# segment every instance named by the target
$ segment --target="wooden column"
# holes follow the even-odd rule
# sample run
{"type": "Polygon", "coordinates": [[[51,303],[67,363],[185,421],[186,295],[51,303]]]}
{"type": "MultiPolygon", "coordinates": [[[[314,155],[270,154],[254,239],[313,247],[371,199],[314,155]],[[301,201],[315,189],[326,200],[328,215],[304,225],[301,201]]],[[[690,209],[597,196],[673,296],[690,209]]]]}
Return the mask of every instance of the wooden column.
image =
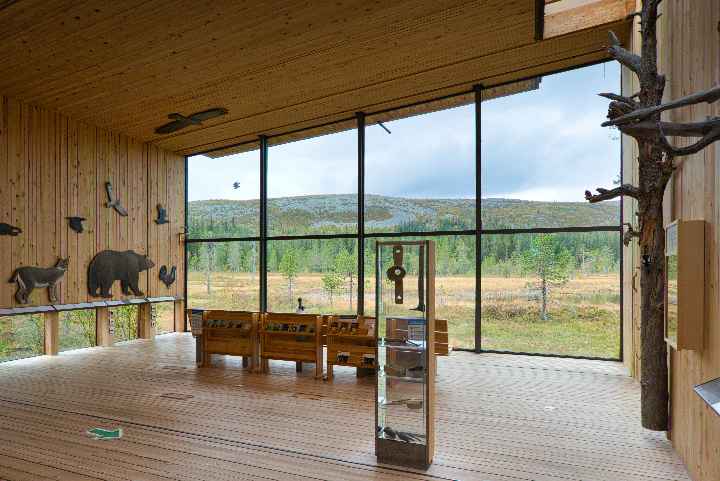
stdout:
{"type": "Polygon", "coordinates": [[[183,300],[176,300],[174,303],[174,332],[187,332],[186,328],[185,317],[185,305],[183,300]]]}
{"type": "Polygon", "coordinates": [[[113,345],[114,341],[114,328],[111,324],[110,313],[109,308],[106,307],[96,308],[96,346],[109,347],[113,345]]]}
{"type": "Polygon", "coordinates": [[[59,312],[46,312],[44,315],[44,351],[46,355],[57,355],[59,351],[59,312]]]}
{"type": "Polygon", "coordinates": [[[155,335],[155,328],[152,317],[152,304],[146,303],[138,306],[138,339],[153,339],[155,335]]]}

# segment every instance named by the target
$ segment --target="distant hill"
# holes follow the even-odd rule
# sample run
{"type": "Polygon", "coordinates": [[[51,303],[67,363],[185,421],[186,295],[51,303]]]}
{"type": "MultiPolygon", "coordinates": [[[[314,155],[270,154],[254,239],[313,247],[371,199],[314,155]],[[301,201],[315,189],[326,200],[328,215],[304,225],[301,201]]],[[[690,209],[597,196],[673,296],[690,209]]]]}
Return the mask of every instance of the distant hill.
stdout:
{"type": "MultiPolygon", "coordinates": [[[[619,202],[608,202],[596,204],[581,202],[543,202],[496,198],[481,200],[481,211],[483,227],[487,229],[509,228],[619,225],[619,202]]],[[[366,230],[371,231],[408,231],[473,229],[475,201],[470,199],[417,199],[366,195],[366,230]]],[[[268,214],[270,235],[354,231],[357,212],[357,195],[316,195],[270,199],[268,214]]],[[[206,237],[210,234],[218,236],[222,235],[247,236],[257,235],[257,225],[259,214],[259,200],[206,200],[189,202],[189,219],[191,236],[206,237]]]]}

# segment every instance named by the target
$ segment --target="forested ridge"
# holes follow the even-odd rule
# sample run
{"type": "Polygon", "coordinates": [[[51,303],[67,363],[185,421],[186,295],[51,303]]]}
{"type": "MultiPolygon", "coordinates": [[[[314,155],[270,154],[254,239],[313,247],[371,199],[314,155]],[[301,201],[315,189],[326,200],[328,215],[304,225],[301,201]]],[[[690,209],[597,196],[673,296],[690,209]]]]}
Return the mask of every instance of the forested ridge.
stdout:
{"type": "MultiPolygon", "coordinates": [[[[474,199],[416,199],[371,196],[366,196],[366,225],[369,232],[397,231],[404,232],[442,230],[474,230],[475,204],[474,199]]],[[[522,228],[531,227],[606,226],[619,225],[619,203],[591,205],[580,202],[539,202],[508,199],[483,199],[481,205],[484,229],[522,228]]],[[[270,235],[352,233],[356,230],[357,197],[353,195],[329,195],[270,199],[268,216],[270,235]]],[[[192,238],[234,237],[252,237],[258,235],[259,201],[209,200],[189,202],[189,230],[192,238]]],[[[344,257],[358,258],[355,239],[309,240],[269,241],[268,246],[268,271],[282,273],[284,257],[299,272],[327,272],[335,269],[344,257]]],[[[619,263],[619,234],[615,232],[586,232],[552,234],[553,248],[559,256],[573,258],[571,269],[586,272],[608,272],[617,270],[619,263]]],[[[256,272],[259,254],[257,242],[225,242],[208,244],[189,243],[189,270],[207,270],[237,272],[256,272]]],[[[532,246],[533,234],[486,234],[481,239],[481,262],[484,275],[516,276],[522,269],[522,257],[532,246]]],[[[438,275],[472,275],[475,271],[475,237],[466,235],[436,237],[438,275]]],[[[372,272],[374,239],[367,239],[366,272],[372,272]]]]}

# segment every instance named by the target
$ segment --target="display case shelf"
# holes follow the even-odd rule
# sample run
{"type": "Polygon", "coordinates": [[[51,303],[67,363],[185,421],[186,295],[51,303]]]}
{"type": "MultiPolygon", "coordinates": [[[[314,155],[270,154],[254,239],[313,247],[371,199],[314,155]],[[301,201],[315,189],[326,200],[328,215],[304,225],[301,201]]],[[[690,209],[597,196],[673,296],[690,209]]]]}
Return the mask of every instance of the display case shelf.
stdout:
{"type": "Polygon", "coordinates": [[[377,330],[376,423],[376,454],[379,462],[425,469],[432,463],[434,452],[434,374],[435,338],[434,281],[434,245],[432,241],[400,241],[396,242],[378,242],[376,249],[376,310],[377,330]]]}

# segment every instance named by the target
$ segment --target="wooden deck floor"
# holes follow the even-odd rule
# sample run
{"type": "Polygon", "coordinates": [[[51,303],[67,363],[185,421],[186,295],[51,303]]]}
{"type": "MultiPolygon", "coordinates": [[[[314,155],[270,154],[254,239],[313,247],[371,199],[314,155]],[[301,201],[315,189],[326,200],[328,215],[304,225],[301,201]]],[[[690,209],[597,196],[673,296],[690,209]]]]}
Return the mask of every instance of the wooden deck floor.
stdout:
{"type": "Polygon", "coordinates": [[[95,348],[0,365],[0,479],[32,481],[110,479],[139,481],[196,480],[414,480],[427,479],[509,481],[583,480],[590,481],[687,480],[686,471],[662,434],[645,431],[639,427],[639,388],[616,363],[461,353],[440,360],[438,389],[438,448],[434,466],[424,474],[377,466],[372,450],[373,414],[371,379],[357,379],[351,370],[337,369],[334,383],[313,380],[311,369],[298,376],[292,364],[272,363],[272,375],[245,374],[236,361],[218,358],[214,368],[198,369],[194,366],[194,345],[191,336],[175,334],[109,348],[95,348]],[[86,436],[86,430],[93,427],[123,427],[124,435],[121,441],[97,441],[86,436]]]}

